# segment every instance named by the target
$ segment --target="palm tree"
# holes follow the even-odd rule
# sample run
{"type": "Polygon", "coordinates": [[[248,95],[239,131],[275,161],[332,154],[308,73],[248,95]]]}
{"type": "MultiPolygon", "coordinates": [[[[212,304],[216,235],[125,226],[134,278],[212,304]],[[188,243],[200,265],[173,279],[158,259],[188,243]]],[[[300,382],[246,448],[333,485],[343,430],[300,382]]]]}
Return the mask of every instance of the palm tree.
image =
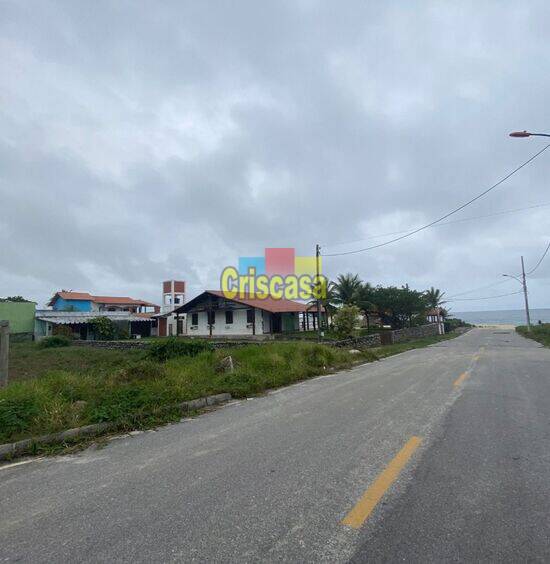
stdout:
{"type": "MultiPolygon", "coordinates": [[[[327,284],[326,288],[326,292],[323,298],[320,300],[322,308],[325,310],[327,324],[330,326],[332,318],[337,309],[337,305],[336,304],[340,303],[337,292],[335,283],[331,281],[327,284]]],[[[318,304],[316,299],[313,299],[307,304],[309,309],[309,307],[314,307],[318,304]]]]}
{"type": "Polygon", "coordinates": [[[338,276],[337,280],[334,284],[335,295],[338,303],[346,305],[355,305],[358,295],[358,293],[362,286],[362,282],[357,274],[346,273],[348,274],[338,276]]]}
{"type": "Polygon", "coordinates": [[[369,282],[366,282],[357,290],[356,295],[355,302],[365,316],[367,324],[367,330],[371,329],[370,328],[370,323],[369,314],[377,311],[377,307],[373,301],[374,297],[374,289],[369,282]]]}
{"type": "Polygon", "coordinates": [[[434,309],[440,308],[445,302],[443,299],[445,293],[440,291],[439,289],[436,289],[432,286],[430,289],[424,292],[424,296],[427,306],[434,309]]]}
{"type": "Polygon", "coordinates": [[[437,318],[438,326],[441,322],[441,318],[445,318],[447,312],[446,312],[442,306],[445,302],[443,299],[445,293],[440,291],[439,289],[436,289],[432,286],[430,289],[424,292],[424,299],[428,307],[435,310],[437,318]]]}

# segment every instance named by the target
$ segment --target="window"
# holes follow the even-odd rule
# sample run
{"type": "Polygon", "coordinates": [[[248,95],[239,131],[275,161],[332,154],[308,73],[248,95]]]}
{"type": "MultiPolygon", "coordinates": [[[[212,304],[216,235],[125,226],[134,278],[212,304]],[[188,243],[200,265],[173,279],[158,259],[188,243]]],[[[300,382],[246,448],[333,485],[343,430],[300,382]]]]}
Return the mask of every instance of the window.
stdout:
{"type": "Polygon", "coordinates": [[[225,313],[225,323],[228,324],[232,324],[233,322],[233,311],[231,310],[226,310],[225,313]]]}
{"type": "Polygon", "coordinates": [[[253,309],[248,309],[247,312],[247,323],[249,324],[254,323],[255,319],[255,310],[253,309]]]}
{"type": "Polygon", "coordinates": [[[191,318],[191,324],[194,325],[198,325],[198,313],[192,313],[191,318]]]}
{"type": "Polygon", "coordinates": [[[214,325],[215,323],[215,311],[209,311],[208,314],[208,322],[210,325],[214,325]]]}

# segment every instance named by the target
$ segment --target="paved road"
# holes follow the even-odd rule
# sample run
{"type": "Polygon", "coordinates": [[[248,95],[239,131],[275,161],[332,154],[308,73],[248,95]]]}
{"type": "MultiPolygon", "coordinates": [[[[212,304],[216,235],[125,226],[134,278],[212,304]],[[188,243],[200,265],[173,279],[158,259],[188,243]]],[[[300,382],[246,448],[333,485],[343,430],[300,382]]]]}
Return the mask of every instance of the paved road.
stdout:
{"type": "Polygon", "coordinates": [[[214,412],[158,430],[115,440],[103,449],[0,468],[0,561],[49,562],[149,562],[154,561],[241,562],[546,561],[550,560],[550,351],[509,331],[475,329],[462,337],[333,375],[321,377],[247,401],[235,402],[214,412]]]}

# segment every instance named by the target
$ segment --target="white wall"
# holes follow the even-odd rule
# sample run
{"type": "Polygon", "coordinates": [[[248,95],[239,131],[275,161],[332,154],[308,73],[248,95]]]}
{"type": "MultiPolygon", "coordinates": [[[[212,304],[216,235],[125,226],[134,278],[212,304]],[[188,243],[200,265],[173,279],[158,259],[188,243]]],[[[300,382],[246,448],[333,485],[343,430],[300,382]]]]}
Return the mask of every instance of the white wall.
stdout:
{"type": "MultiPolygon", "coordinates": [[[[176,315],[171,315],[166,318],[167,322],[166,333],[169,336],[176,336],[177,326],[177,319],[176,315]]],[[[186,314],[180,314],[179,318],[182,323],[182,329],[179,334],[185,336],[187,327],[186,322],[186,314]]]]}
{"type": "MultiPolygon", "coordinates": [[[[225,324],[225,310],[214,310],[216,316],[214,325],[212,329],[212,335],[253,335],[253,329],[252,324],[247,324],[247,309],[233,309],[233,324],[225,324]]],[[[207,319],[207,312],[198,312],[198,326],[194,329],[192,325],[192,313],[187,313],[187,335],[206,336],[210,335],[207,319]]],[[[255,309],[256,321],[256,334],[262,334],[263,330],[262,325],[262,310],[255,309]]]]}

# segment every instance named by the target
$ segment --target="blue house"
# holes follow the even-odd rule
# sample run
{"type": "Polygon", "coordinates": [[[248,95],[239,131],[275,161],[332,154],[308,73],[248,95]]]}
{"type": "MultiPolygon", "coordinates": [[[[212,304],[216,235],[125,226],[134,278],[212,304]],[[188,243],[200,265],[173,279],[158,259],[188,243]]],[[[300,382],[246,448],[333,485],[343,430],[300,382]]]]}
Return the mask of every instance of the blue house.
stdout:
{"type": "Polygon", "coordinates": [[[59,291],[50,300],[47,305],[51,307],[54,311],[75,312],[114,312],[121,311],[133,313],[158,313],[161,309],[154,304],[142,300],[138,300],[128,297],[100,296],[94,296],[86,292],[59,291]]]}

